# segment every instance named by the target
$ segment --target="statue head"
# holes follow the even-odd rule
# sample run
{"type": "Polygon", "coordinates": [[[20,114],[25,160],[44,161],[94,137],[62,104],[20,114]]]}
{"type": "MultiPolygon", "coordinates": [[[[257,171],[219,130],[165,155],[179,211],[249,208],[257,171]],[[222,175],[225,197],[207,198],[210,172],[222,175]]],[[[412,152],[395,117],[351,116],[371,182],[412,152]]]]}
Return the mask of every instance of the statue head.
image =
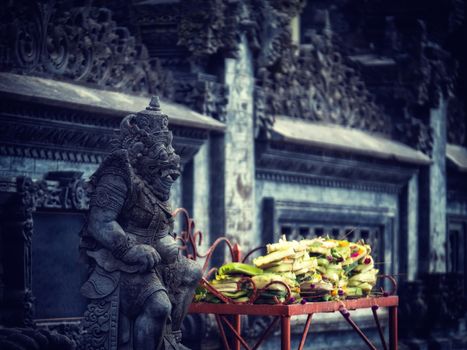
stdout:
{"type": "Polygon", "coordinates": [[[131,166],[136,174],[149,186],[153,192],[160,200],[165,201],[169,199],[171,186],[180,175],[180,157],[176,154],[172,144],[173,134],[168,128],[168,116],[161,112],[158,97],[153,97],[149,105],[146,109],[135,114],[130,114],[123,119],[120,125],[119,135],[113,142],[113,146],[114,150],[122,149],[127,150],[131,166]]]}

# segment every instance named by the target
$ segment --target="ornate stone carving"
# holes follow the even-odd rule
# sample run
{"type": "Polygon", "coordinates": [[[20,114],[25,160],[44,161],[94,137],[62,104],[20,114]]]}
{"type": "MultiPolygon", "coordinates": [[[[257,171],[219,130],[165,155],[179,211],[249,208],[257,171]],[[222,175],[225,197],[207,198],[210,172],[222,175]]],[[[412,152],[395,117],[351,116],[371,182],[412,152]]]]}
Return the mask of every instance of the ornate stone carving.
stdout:
{"type": "Polygon", "coordinates": [[[34,297],[31,289],[32,287],[32,274],[31,261],[32,255],[31,246],[33,231],[33,217],[32,215],[35,208],[35,188],[34,184],[30,178],[20,177],[17,181],[17,190],[20,198],[19,217],[19,222],[21,222],[21,231],[24,242],[24,274],[23,307],[23,314],[22,318],[24,326],[32,326],[33,322],[34,308],[34,297]]]}
{"type": "Polygon", "coordinates": [[[57,172],[48,172],[44,180],[35,182],[35,208],[49,208],[62,209],[85,210],[89,208],[89,196],[86,189],[85,181],[81,178],[82,174],[81,172],[65,172],[57,171],[57,172]]]}
{"type": "MultiPolygon", "coordinates": [[[[33,221],[32,214],[35,208],[35,200],[36,188],[32,179],[25,177],[19,177],[17,180],[17,191],[19,195],[20,199],[20,205],[19,216],[22,221],[22,236],[28,247],[30,248],[32,235],[33,231],[33,221]]],[[[31,282],[30,276],[27,276],[26,280],[31,282]]],[[[30,261],[30,255],[29,257],[29,263],[30,261]]]]}
{"type": "Polygon", "coordinates": [[[4,54],[0,57],[2,68],[22,73],[43,75],[97,85],[101,87],[136,93],[157,93],[170,98],[173,87],[170,74],[162,70],[158,61],[149,58],[146,48],[138,43],[125,27],[119,27],[112,19],[112,12],[105,8],[98,8],[89,6],[68,8],[66,3],[14,1],[2,11],[0,46],[4,54]]]}
{"type": "MultiPolygon", "coordinates": [[[[33,295],[32,290],[28,289],[26,289],[24,293],[24,301],[23,305],[24,317],[24,325],[27,327],[32,327],[34,324],[33,318],[35,309],[34,307],[35,303],[35,298],[33,295]]],[[[30,267],[28,270],[30,271],[30,267]]],[[[30,246],[29,249],[30,251],[30,246]]]]}
{"type": "Polygon", "coordinates": [[[190,107],[198,112],[212,117],[223,122],[225,121],[226,113],[226,108],[228,100],[228,88],[225,84],[221,84],[212,79],[204,75],[194,75],[192,76],[186,76],[180,79],[175,85],[175,93],[174,100],[190,107]]]}
{"type": "Polygon", "coordinates": [[[394,124],[393,134],[394,138],[421,151],[427,155],[431,155],[433,143],[433,129],[428,125],[428,121],[414,116],[409,113],[407,109],[404,109],[404,113],[394,124]]]}
{"type": "MultiPolygon", "coordinates": [[[[2,244],[11,248],[2,252],[2,263],[4,270],[5,293],[0,308],[0,321],[5,325],[23,327],[32,325],[34,313],[34,297],[32,292],[31,244],[33,232],[33,219],[35,187],[31,178],[19,177],[15,179],[9,179],[14,188],[9,185],[2,187],[6,190],[3,194],[6,201],[3,205],[0,217],[2,223],[1,238],[2,244]],[[14,251],[18,256],[11,256],[14,251]]],[[[6,184],[5,178],[2,183],[6,184]]]]}
{"type": "Polygon", "coordinates": [[[305,5],[305,0],[276,0],[272,1],[260,0],[238,0],[234,1],[222,0],[214,0],[204,1],[191,0],[183,2],[180,12],[180,23],[178,27],[179,44],[185,47],[195,56],[206,56],[221,52],[230,57],[235,57],[242,34],[246,35],[250,45],[259,55],[264,56],[260,60],[271,63],[280,55],[281,36],[284,28],[288,26],[292,18],[298,15],[305,5]]]}
{"type": "Polygon", "coordinates": [[[275,115],[284,115],[292,117],[339,124],[345,126],[376,132],[388,134],[391,129],[390,121],[381,108],[376,104],[359,75],[355,70],[345,63],[344,57],[336,48],[330,31],[324,29],[323,33],[309,32],[309,44],[302,45],[300,49],[293,46],[291,42],[290,33],[284,36],[287,49],[282,51],[279,57],[272,66],[265,66],[258,69],[259,85],[264,91],[266,102],[266,113],[256,113],[265,119],[256,123],[263,126],[271,125],[271,121],[275,115]]]}
{"type": "Polygon", "coordinates": [[[386,108],[393,115],[394,123],[393,137],[431,156],[433,142],[432,131],[429,124],[429,109],[438,107],[441,98],[448,99],[453,95],[457,64],[445,50],[428,35],[428,30],[425,21],[419,20],[400,24],[392,17],[386,19],[386,37],[389,38],[390,48],[389,54],[393,57],[397,69],[391,83],[392,88],[383,94],[386,108]]]}
{"type": "Polygon", "coordinates": [[[447,128],[447,140],[449,143],[463,146],[467,146],[467,116],[465,112],[465,103],[457,98],[452,98],[448,101],[447,128]]]}
{"type": "Polygon", "coordinates": [[[452,95],[456,68],[456,64],[450,57],[447,51],[429,37],[426,23],[422,20],[418,20],[409,24],[402,22],[402,24],[396,23],[395,18],[391,17],[386,19],[386,36],[389,40],[391,50],[390,54],[394,59],[399,67],[397,75],[393,81],[396,82],[395,91],[395,97],[405,101],[409,107],[416,105],[420,106],[437,107],[441,96],[448,97],[452,95]]]}
{"type": "Polygon", "coordinates": [[[258,25],[258,29],[254,27],[254,37],[258,43],[257,45],[253,42],[250,33],[250,43],[256,54],[256,69],[258,74],[263,68],[275,65],[282,55],[288,56],[291,44],[290,29],[292,19],[299,15],[305,4],[305,1],[301,0],[285,1],[279,0],[277,1],[252,1],[249,7],[252,19],[257,24],[263,23],[266,25],[258,25]]]}
{"type": "Polygon", "coordinates": [[[435,16],[428,16],[422,3],[414,7],[402,5],[398,13],[394,14],[382,0],[367,4],[364,11],[369,14],[367,18],[372,18],[369,24],[366,17],[354,18],[342,9],[336,10],[344,12],[341,18],[347,18],[347,28],[352,28],[352,34],[345,34],[354,39],[344,43],[347,51],[360,53],[355,57],[361,57],[360,62],[366,72],[365,77],[374,87],[375,93],[393,121],[393,137],[429,155],[432,149],[432,138],[429,123],[430,108],[437,108],[441,98],[448,99],[453,95],[456,78],[457,64],[446,48],[453,39],[448,37],[462,24],[462,6],[455,0],[445,7],[438,4],[439,15],[435,16]],[[381,21],[385,27],[384,34],[371,33],[375,35],[373,48],[362,47],[367,40],[366,34],[373,29],[373,22],[381,21]],[[364,60],[365,56],[373,58],[364,60]],[[354,20],[360,24],[355,25],[354,20]],[[375,64],[378,60],[381,64],[375,64]]]}
{"type": "MultiPolygon", "coordinates": [[[[24,157],[48,160],[99,164],[109,151],[108,147],[114,131],[118,127],[119,119],[111,118],[103,118],[99,115],[53,107],[43,108],[33,105],[11,101],[0,104],[0,122],[2,126],[0,130],[0,156],[24,157]],[[29,122],[33,117],[34,123],[29,122]]],[[[190,161],[207,138],[209,132],[203,129],[183,127],[173,127],[175,148],[182,158],[183,162],[190,161]]],[[[195,103],[194,97],[191,102],[195,103]]]]}
{"type": "Polygon", "coordinates": [[[85,330],[89,335],[84,346],[89,349],[99,348],[106,349],[185,349],[181,343],[181,326],[201,275],[201,270],[197,263],[179,254],[178,246],[172,232],[174,221],[168,202],[172,185],[180,175],[180,158],[172,147],[172,134],[168,128],[168,116],[161,112],[158,99],[154,97],[146,110],[126,116],[121,123],[119,131],[112,143],[113,150],[103,162],[90,180],[91,201],[87,224],[82,233],[80,249],[90,267],[90,274],[81,289],[82,294],[89,299],[89,306],[85,316],[85,330]]]}
{"type": "Polygon", "coordinates": [[[266,98],[265,93],[263,89],[259,87],[255,87],[254,92],[254,106],[255,136],[258,136],[263,131],[266,137],[267,138],[271,137],[270,132],[272,129],[275,120],[274,116],[266,112],[267,109],[266,104],[266,98]]]}
{"type": "Polygon", "coordinates": [[[85,181],[81,178],[82,172],[64,171],[48,172],[43,180],[33,181],[29,178],[25,177],[20,177],[18,181],[18,191],[22,203],[21,207],[22,217],[25,218],[23,228],[23,236],[26,242],[30,243],[33,231],[32,214],[36,209],[59,209],[86,210],[89,206],[89,196],[86,188],[85,181]]]}
{"type": "Polygon", "coordinates": [[[225,47],[224,38],[225,33],[224,29],[226,14],[225,15],[226,5],[226,0],[210,0],[202,1],[192,0],[182,1],[182,7],[180,12],[181,16],[178,32],[179,38],[178,44],[185,46],[194,56],[210,55],[215,53],[220,49],[225,47]]]}
{"type": "Polygon", "coordinates": [[[208,115],[221,121],[225,119],[228,91],[227,86],[219,81],[215,75],[208,74],[209,58],[220,52],[232,56],[236,49],[236,39],[239,35],[235,13],[237,13],[238,2],[228,2],[224,0],[214,0],[204,1],[188,0],[175,5],[162,4],[157,6],[147,6],[141,5],[135,7],[136,19],[139,26],[157,28],[157,30],[143,32],[143,37],[152,54],[158,56],[165,66],[169,67],[177,72],[174,84],[174,100],[191,108],[200,113],[208,115]],[[161,31],[164,35],[158,35],[161,31]]]}
{"type": "MultiPolygon", "coordinates": [[[[257,134],[263,133],[267,137],[274,122],[274,115],[280,114],[317,121],[328,122],[388,135],[426,153],[431,154],[432,140],[431,131],[426,118],[426,108],[436,107],[441,95],[450,96],[452,89],[455,65],[450,61],[446,51],[429,38],[425,24],[422,20],[409,24],[409,28],[402,30],[391,17],[386,18],[385,48],[391,45],[389,57],[397,67],[391,78],[391,84],[373,84],[371,94],[355,64],[345,56],[359,51],[349,46],[353,43],[340,43],[333,37],[329,17],[332,10],[338,31],[349,27],[349,23],[339,23],[339,19],[352,17],[343,9],[328,9],[306,8],[323,14],[324,28],[309,30],[304,44],[299,48],[292,45],[290,30],[291,20],[304,9],[304,1],[279,1],[245,0],[233,2],[214,0],[203,3],[203,7],[195,6],[196,1],[185,2],[186,8],[181,13],[181,24],[179,28],[180,44],[186,46],[195,57],[204,57],[219,53],[228,54],[235,53],[241,34],[245,34],[253,53],[258,89],[255,93],[257,134]],[[374,97],[380,98],[376,104],[374,97]]],[[[450,31],[460,26],[461,21],[459,7],[457,2],[449,18],[450,31]]],[[[378,14],[378,5],[367,5],[378,14]]],[[[358,32],[348,35],[357,41],[358,32]]],[[[200,59],[193,59],[194,66],[199,66],[200,59]]],[[[381,52],[382,58],[389,52],[381,52]]],[[[378,70],[373,76],[380,75],[378,70]]],[[[343,7],[336,3],[336,8],[343,7]]]]}
{"type": "Polygon", "coordinates": [[[84,332],[82,340],[82,346],[83,350],[105,349],[113,350],[117,350],[117,336],[116,336],[118,317],[118,308],[119,298],[118,289],[111,294],[111,295],[99,300],[94,300],[90,302],[84,314],[83,325],[84,332]]]}

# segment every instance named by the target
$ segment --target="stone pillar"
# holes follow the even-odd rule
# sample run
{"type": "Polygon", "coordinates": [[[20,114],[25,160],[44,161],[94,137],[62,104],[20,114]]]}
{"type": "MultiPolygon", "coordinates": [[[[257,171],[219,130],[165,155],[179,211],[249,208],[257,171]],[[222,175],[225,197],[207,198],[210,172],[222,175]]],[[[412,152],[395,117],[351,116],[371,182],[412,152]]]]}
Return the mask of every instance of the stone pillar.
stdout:
{"type": "Polygon", "coordinates": [[[229,102],[227,106],[227,111],[225,139],[225,167],[224,171],[225,181],[225,195],[224,199],[225,211],[225,234],[233,241],[239,243],[243,252],[255,245],[259,239],[256,236],[255,219],[256,212],[254,195],[255,183],[254,145],[253,95],[254,87],[254,74],[251,54],[244,35],[239,46],[238,59],[226,59],[225,66],[225,82],[229,89],[229,102]]]}
{"type": "Polygon", "coordinates": [[[209,156],[209,144],[207,143],[202,146],[193,159],[193,180],[192,184],[193,186],[192,193],[193,197],[192,210],[192,215],[195,220],[195,229],[200,230],[203,234],[203,238],[201,251],[204,253],[209,246],[209,240],[207,239],[207,235],[210,230],[210,224],[211,218],[210,213],[211,193],[210,189],[209,156]]]}
{"type": "Polygon", "coordinates": [[[398,273],[406,274],[408,282],[416,279],[418,271],[418,174],[414,174],[411,178],[408,183],[403,189],[400,195],[399,205],[400,213],[400,228],[401,234],[399,237],[399,269],[398,273]]]}
{"type": "Polygon", "coordinates": [[[419,187],[420,192],[419,213],[419,249],[420,273],[441,273],[446,272],[446,123],[447,103],[442,97],[438,107],[430,110],[430,125],[433,131],[433,141],[432,164],[427,168],[422,170],[419,177],[420,178],[419,187]]]}

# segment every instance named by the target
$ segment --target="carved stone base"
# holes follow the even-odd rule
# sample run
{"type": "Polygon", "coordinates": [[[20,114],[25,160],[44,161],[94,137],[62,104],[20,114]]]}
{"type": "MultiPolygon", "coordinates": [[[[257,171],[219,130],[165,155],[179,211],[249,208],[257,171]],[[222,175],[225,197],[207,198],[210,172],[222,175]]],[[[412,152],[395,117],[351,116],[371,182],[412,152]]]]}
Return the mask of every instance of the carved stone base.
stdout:
{"type": "Polygon", "coordinates": [[[83,349],[88,350],[117,350],[118,344],[118,323],[119,301],[119,289],[117,288],[114,292],[107,297],[99,300],[93,300],[90,302],[84,315],[83,326],[84,330],[83,341],[83,349]]]}

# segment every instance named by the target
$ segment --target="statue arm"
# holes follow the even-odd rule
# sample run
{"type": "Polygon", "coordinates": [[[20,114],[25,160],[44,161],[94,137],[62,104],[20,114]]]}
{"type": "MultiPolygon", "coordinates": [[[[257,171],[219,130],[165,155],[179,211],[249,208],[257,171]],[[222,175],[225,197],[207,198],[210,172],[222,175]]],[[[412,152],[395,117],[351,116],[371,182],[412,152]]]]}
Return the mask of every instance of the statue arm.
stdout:
{"type": "Polygon", "coordinates": [[[129,249],[130,242],[124,231],[116,220],[123,207],[128,191],[126,184],[121,176],[105,175],[98,182],[91,198],[88,225],[88,230],[95,239],[105,247],[113,252],[119,247],[129,249]]]}
{"type": "Polygon", "coordinates": [[[100,244],[112,252],[116,258],[130,264],[136,264],[141,266],[140,271],[150,270],[154,265],[160,261],[160,256],[152,246],[141,244],[134,244],[117,221],[117,219],[123,207],[129,191],[123,178],[119,176],[111,175],[105,175],[99,181],[91,198],[90,209],[88,224],[88,231],[100,244]]]}

